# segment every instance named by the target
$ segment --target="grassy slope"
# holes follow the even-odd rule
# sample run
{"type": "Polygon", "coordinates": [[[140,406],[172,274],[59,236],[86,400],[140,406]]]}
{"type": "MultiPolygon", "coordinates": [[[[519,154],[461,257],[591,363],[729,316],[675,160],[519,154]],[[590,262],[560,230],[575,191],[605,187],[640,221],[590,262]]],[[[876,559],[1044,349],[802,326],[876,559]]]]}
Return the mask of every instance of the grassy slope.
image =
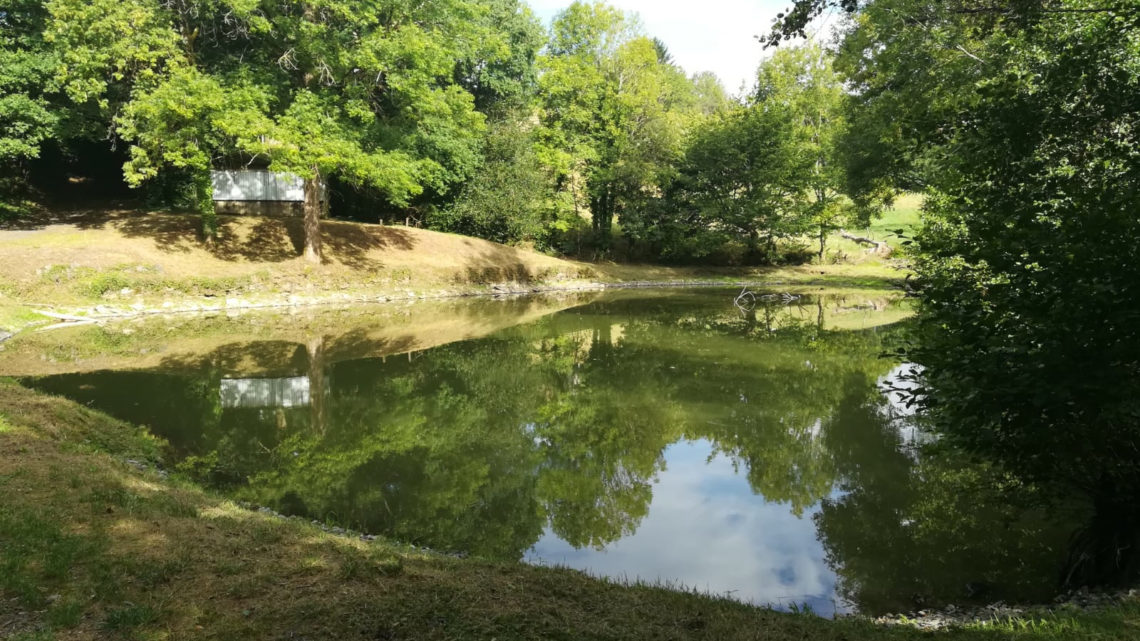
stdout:
{"type": "Polygon", "coordinates": [[[308,524],[247,511],[178,480],[163,479],[150,466],[161,458],[161,444],[137,429],[63,399],[48,397],[0,380],[0,556],[0,638],[11,639],[649,639],[877,640],[902,639],[1129,639],[1140,634],[1140,608],[1131,605],[1092,615],[1061,617],[932,635],[902,628],[885,628],[854,620],[829,621],[802,614],[784,614],[696,594],[596,580],[576,571],[446,558],[383,541],[369,542],[330,535],[308,524]]]}
{"type": "Polygon", "coordinates": [[[43,305],[65,310],[105,305],[126,310],[132,306],[154,308],[225,304],[229,298],[253,303],[278,302],[291,296],[306,300],[357,300],[363,298],[485,292],[492,283],[513,282],[551,286],[574,286],[589,282],[705,280],[756,280],[803,285],[878,286],[901,273],[891,265],[862,257],[840,264],[773,269],[701,269],[573,262],[468,237],[411,228],[328,221],[322,225],[326,264],[313,267],[299,258],[302,231],[299,220],[222,216],[219,239],[209,248],[198,239],[198,219],[193,216],[148,213],[129,210],[54,211],[0,232],[0,330],[21,328],[38,318],[28,311],[29,306],[43,305]]]}

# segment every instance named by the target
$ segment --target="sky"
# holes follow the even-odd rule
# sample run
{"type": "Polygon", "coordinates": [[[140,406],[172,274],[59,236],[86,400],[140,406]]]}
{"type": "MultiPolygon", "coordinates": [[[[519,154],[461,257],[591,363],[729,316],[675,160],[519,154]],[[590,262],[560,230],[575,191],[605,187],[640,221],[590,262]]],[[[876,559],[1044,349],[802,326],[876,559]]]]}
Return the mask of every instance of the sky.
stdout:
{"type": "Polygon", "coordinates": [[[782,608],[806,604],[823,617],[847,610],[836,593],[836,577],[828,565],[822,544],[818,540],[813,515],[819,511],[818,503],[797,517],[786,504],[772,503],[752,490],[746,476],[747,467],[736,467],[707,440],[678,442],[665,450],[666,465],[655,480],[649,514],[637,524],[636,531],[600,549],[574,548],[548,529],[526,556],[527,562],[575,567],[593,575],[683,586],[752,603],[782,608]]]}
{"type": "MultiPolygon", "coordinates": [[[[737,94],[742,86],[751,87],[757,66],[767,54],[755,36],[767,32],[776,14],[787,9],[792,0],[608,0],[608,4],[639,16],[647,35],[659,38],[667,45],[676,62],[690,74],[705,71],[717,73],[729,93],[737,94]]],[[[571,0],[525,0],[547,26],[555,14],[570,4],[571,0]]]]}

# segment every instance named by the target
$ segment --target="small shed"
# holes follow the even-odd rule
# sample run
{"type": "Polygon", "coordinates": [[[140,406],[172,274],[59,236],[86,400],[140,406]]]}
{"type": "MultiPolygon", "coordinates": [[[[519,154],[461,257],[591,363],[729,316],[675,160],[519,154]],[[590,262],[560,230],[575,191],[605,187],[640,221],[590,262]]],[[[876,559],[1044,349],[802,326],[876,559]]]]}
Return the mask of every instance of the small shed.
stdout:
{"type": "Polygon", "coordinates": [[[220,398],[222,408],[288,408],[308,406],[311,402],[310,389],[310,379],[306,376],[279,378],[220,379],[220,398]]]}
{"type": "MultiPolygon", "coordinates": [[[[212,170],[211,175],[215,208],[218,213],[272,216],[303,216],[304,180],[295,174],[258,169],[212,170]]],[[[321,200],[325,198],[325,191],[322,187],[321,200]]]]}

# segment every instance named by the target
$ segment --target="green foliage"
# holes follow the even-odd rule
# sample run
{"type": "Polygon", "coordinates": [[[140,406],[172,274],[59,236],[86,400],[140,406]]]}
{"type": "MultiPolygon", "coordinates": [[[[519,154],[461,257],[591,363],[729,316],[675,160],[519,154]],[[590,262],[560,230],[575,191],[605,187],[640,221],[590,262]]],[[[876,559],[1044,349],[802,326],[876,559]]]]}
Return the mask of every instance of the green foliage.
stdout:
{"type": "Polygon", "coordinates": [[[499,103],[524,103],[534,81],[532,60],[542,38],[531,17],[514,2],[484,3],[462,0],[414,6],[395,5],[383,11],[364,10],[356,0],[282,5],[270,2],[197,2],[165,4],[150,0],[93,3],[59,0],[49,3],[51,18],[45,32],[63,56],[58,80],[77,106],[102,112],[117,134],[132,144],[124,175],[133,186],[155,178],[163,171],[186,171],[195,176],[194,203],[203,214],[207,236],[216,227],[205,177],[209,169],[228,163],[262,161],[272,170],[295,173],[316,185],[327,176],[374,191],[394,207],[408,207],[416,200],[444,196],[469,177],[480,160],[479,147],[484,118],[475,108],[476,94],[486,110],[499,103]]]}
{"type": "Polygon", "coordinates": [[[854,209],[843,193],[845,176],[840,158],[840,141],[847,127],[842,108],[844,91],[828,55],[817,45],[805,45],[800,47],[780,49],[761,66],[755,100],[762,108],[780,111],[790,120],[790,131],[788,157],[795,190],[793,207],[784,215],[813,233],[819,243],[818,260],[822,263],[828,235],[853,221],[854,209]]]}
{"type": "Polygon", "coordinates": [[[429,218],[429,226],[435,229],[466,234],[504,243],[545,241],[547,234],[547,216],[550,209],[549,198],[552,188],[549,177],[538,161],[533,132],[516,119],[506,119],[491,125],[484,143],[481,166],[467,183],[454,204],[429,218]]]}
{"type": "Polygon", "coordinates": [[[697,108],[702,115],[709,116],[722,113],[732,107],[733,103],[720,80],[713,72],[700,72],[693,75],[691,79],[696,100],[697,108]]]}
{"type": "Polygon", "coordinates": [[[654,254],[670,259],[698,259],[722,253],[729,243],[738,243],[745,248],[743,262],[775,262],[778,258],[779,242],[811,233],[819,242],[818,257],[822,260],[825,240],[834,230],[853,221],[854,207],[842,192],[845,176],[839,157],[840,138],[846,127],[842,111],[842,87],[825,53],[815,45],[780,50],[760,67],[758,88],[748,102],[726,111],[713,109],[710,116],[701,121],[689,139],[684,158],[662,204],[639,220],[643,235],[654,245],[654,254]]]}
{"type": "Polygon", "coordinates": [[[1085,492],[1097,511],[1087,532],[1078,540],[1069,577],[1075,583],[1131,578],[1140,574],[1140,558],[1133,553],[1140,534],[1138,446],[1140,336],[1135,296],[1138,282],[1136,194],[1140,181],[1137,131],[1140,10],[1079,0],[1021,3],[961,12],[959,3],[930,4],[911,0],[875,0],[856,15],[842,48],[841,65],[854,82],[864,122],[894,159],[863,182],[902,182],[908,175],[926,184],[926,226],[917,241],[922,290],[922,334],[912,356],[925,366],[921,403],[936,428],[971,451],[994,459],[1025,479],[1085,492]]]}
{"type": "Polygon", "coordinates": [[[52,74],[59,63],[54,52],[43,40],[43,26],[47,16],[42,2],[27,0],[5,0],[0,6],[0,161],[6,164],[19,160],[38,156],[40,146],[45,140],[55,137],[61,113],[52,99],[53,91],[52,74]]]}
{"type": "Polygon", "coordinates": [[[537,91],[537,68],[535,64],[539,51],[545,43],[546,32],[529,7],[518,0],[485,0],[487,10],[479,16],[488,36],[477,41],[483,48],[458,61],[456,68],[457,81],[473,95],[476,109],[483,113],[498,117],[519,109],[529,109],[537,91]]]}
{"type": "MultiPolygon", "coordinates": [[[[32,159],[46,140],[67,148],[76,141],[113,140],[126,142],[125,182],[143,188],[154,206],[196,210],[203,218],[203,237],[211,240],[218,226],[208,177],[211,169],[259,166],[305,178],[306,256],[319,259],[319,219],[326,207],[317,195],[329,184],[343,213],[362,220],[403,219],[507,242],[532,242],[541,247],[611,255],[616,237],[625,237],[628,257],[638,253],[674,260],[706,260],[733,255],[773,257],[774,248],[758,249],[762,237],[785,238],[802,234],[812,219],[822,240],[846,212],[835,193],[840,164],[833,158],[832,130],[841,124],[831,104],[839,93],[819,50],[797,50],[783,69],[767,65],[788,102],[786,154],[814,155],[817,170],[777,172],[805,178],[798,206],[765,202],[755,217],[771,220],[774,207],[783,210],[778,225],[739,219],[760,197],[744,198],[723,216],[664,198],[681,171],[697,172],[684,158],[689,134],[710,127],[716,132],[694,136],[707,158],[722,118],[737,106],[711,72],[686,76],[662,41],[644,34],[636,18],[602,3],[574,2],[555,18],[549,34],[520,0],[446,0],[442,2],[371,4],[362,0],[310,0],[293,4],[260,0],[94,0],[10,1],[0,9],[6,32],[0,44],[0,158],[32,159]],[[823,105],[827,118],[811,118],[823,105]]],[[[7,218],[24,212],[23,196],[9,195],[0,209],[7,218]]],[[[767,192],[783,192],[787,184],[759,184],[772,177],[759,175],[749,179],[767,192]]],[[[10,162],[13,179],[23,168],[10,162]]]]}
{"type": "Polygon", "coordinates": [[[693,135],[678,177],[658,219],[652,222],[663,257],[700,258],[720,249],[725,243],[735,239],[744,243],[753,262],[766,250],[768,260],[774,258],[777,240],[799,232],[798,226],[785,215],[795,197],[795,171],[787,142],[791,135],[790,123],[781,112],[757,107],[738,107],[721,116],[708,119],[693,135]],[[767,241],[763,250],[760,243],[762,239],[767,241]]]}
{"type": "Polygon", "coordinates": [[[645,207],[654,191],[671,175],[675,161],[679,158],[685,129],[697,106],[693,86],[678,68],[662,60],[654,41],[641,35],[636,25],[618,10],[603,4],[574,3],[555,18],[548,50],[538,61],[543,72],[540,78],[541,114],[549,160],[562,186],[575,192],[572,198],[588,202],[595,242],[602,253],[611,249],[614,218],[625,216],[645,207]],[[584,183],[581,193],[577,193],[579,182],[584,183]]]}

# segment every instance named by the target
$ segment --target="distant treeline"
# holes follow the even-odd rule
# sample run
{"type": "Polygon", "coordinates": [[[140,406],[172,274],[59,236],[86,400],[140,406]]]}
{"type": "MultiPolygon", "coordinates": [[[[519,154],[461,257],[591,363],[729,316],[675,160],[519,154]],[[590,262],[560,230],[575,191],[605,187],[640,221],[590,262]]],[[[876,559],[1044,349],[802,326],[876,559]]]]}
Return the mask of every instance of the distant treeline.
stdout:
{"type": "MultiPolygon", "coordinates": [[[[828,232],[873,210],[844,196],[846,173],[837,142],[845,132],[844,93],[828,54],[818,47],[783,48],[759,69],[755,91],[731,98],[711,72],[686,76],[662,42],[645,34],[636,19],[602,3],[573,2],[546,29],[520,0],[444,0],[426,3],[397,0],[314,0],[282,3],[259,0],[4,0],[0,10],[0,161],[7,169],[3,209],[16,216],[31,184],[45,198],[62,191],[68,172],[104,185],[103,195],[137,187],[153,206],[199,211],[207,238],[216,227],[209,174],[210,169],[256,167],[299,174],[314,195],[323,183],[330,187],[331,215],[371,222],[394,220],[570,254],[689,262],[760,263],[822,255],[828,232]]],[[[327,208],[315,197],[306,206],[310,232],[327,208]]],[[[310,255],[319,259],[319,238],[309,238],[310,255]]]]}

